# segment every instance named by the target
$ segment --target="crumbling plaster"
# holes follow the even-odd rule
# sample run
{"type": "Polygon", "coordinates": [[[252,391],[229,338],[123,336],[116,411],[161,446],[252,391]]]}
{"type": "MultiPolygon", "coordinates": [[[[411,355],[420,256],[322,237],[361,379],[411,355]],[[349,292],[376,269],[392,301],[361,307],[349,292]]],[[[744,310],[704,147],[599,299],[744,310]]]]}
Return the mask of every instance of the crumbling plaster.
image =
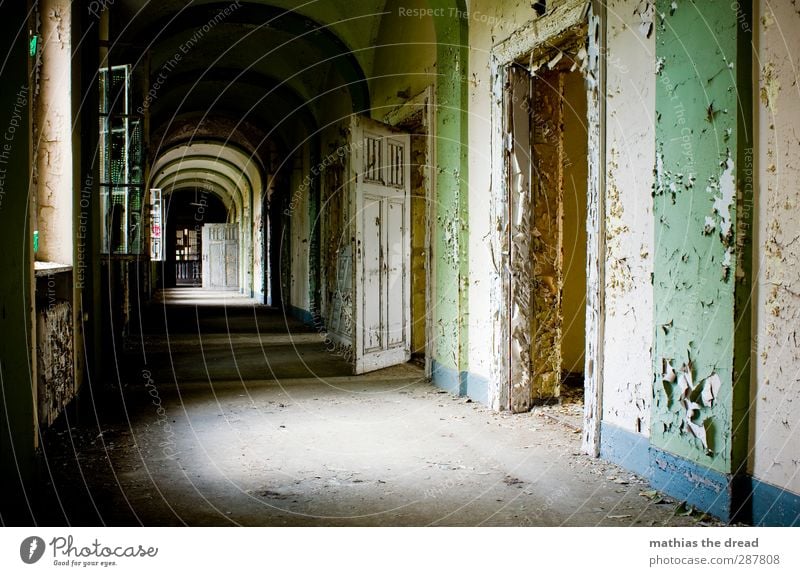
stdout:
{"type": "Polygon", "coordinates": [[[40,47],[41,69],[38,95],[34,112],[34,149],[36,160],[36,219],[39,235],[39,249],[36,259],[71,265],[73,260],[72,188],[73,184],[71,68],[72,46],[70,38],[71,22],[71,3],[65,0],[49,0],[41,3],[41,30],[42,42],[40,47]]]}
{"type": "Polygon", "coordinates": [[[608,2],[606,70],[607,79],[606,122],[606,146],[607,150],[605,228],[605,302],[603,420],[630,431],[649,436],[650,408],[652,390],[651,359],[653,340],[653,294],[651,277],[653,270],[652,164],[655,153],[655,35],[649,26],[642,26],[642,17],[638,11],[641,0],[618,0],[608,2]]]}
{"type": "Polygon", "coordinates": [[[747,31],[741,30],[736,12],[727,4],[672,3],[665,0],[656,3],[656,146],[654,194],[655,251],[654,264],[654,317],[655,321],[654,370],[651,440],[657,447],[725,473],[735,472],[745,456],[741,440],[746,438],[746,402],[749,320],[747,305],[750,289],[748,253],[751,192],[744,179],[749,130],[746,117],[738,113],[748,108],[747,93],[737,93],[737,87],[748,81],[749,49],[739,50],[747,31]]]}
{"type": "Polygon", "coordinates": [[[800,51],[800,38],[792,32],[800,27],[800,7],[794,2],[762,0],[758,4],[758,21],[754,24],[758,35],[757,135],[758,215],[756,322],[753,363],[755,375],[752,392],[751,447],[751,471],[756,478],[800,494],[800,443],[796,441],[800,426],[800,350],[797,333],[800,322],[800,222],[797,217],[800,200],[800,139],[800,100],[798,92],[796,56],[800,51]]]}

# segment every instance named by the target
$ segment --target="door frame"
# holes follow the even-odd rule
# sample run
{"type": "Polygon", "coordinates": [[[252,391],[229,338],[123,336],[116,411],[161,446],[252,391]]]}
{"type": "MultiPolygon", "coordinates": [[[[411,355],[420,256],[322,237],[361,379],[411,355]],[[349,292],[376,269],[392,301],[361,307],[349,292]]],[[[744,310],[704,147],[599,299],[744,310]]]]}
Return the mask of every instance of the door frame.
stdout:
{"type": "Polygon", "coordinates": [[[432,240],[434,233],[433,226],[436,220],[436,180],[433,176],[432,168],[436,165],[436,136],[435,132],[436,122],[436,110],[435,89],[433,85],[429,85],[422,91],[389,112],[384,117],[383,122],[391,126],[396,126],[402,123],[421,110],[423,126],[426,132],[424,181],[427,196],[426,207],[425,250],[425,280],[426,284],[425,305],[425,360],[424,369],[426,378],[430,378],[432,374],[432,365],[433,319],[432,312],[435,295],[435,287],[432,282],[435,277],[436,259],[432,257],[432,240]]]}
{"type": "Polygon", "coordinates": [[[507,220],[510,194],[506,178],[508,173],[506,91],[507,69],[521,58],[554,44],[574,29],[588,24],[588,65],[585,74],[587,81],[588,158],[587,217],[587,280],[583,451],[596,456],[599,452],[602,400],[604,327],[603,322],[605,294],[604,282],[605,110],[605,23],[604,2],[596,0],[567,0],[551,12],[524,25],[491,49],[490,56],[490,70],[492,81],[491,131],[492,189],[490,216],[492,224],[491,247],[494,260],[490,298],[493,310],[493,360],[489,394],[490,406],[496,410],[510,409],[513,369],[510,348],[512,337],[510,328],[511,318],[510,238],[514,232],[514,223],[507,220]]]}

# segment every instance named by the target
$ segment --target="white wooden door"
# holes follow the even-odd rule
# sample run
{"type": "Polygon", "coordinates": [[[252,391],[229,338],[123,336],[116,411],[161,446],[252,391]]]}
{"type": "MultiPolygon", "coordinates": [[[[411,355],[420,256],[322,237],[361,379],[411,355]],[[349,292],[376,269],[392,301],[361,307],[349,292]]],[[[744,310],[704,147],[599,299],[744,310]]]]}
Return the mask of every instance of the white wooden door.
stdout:
{"type": "Polygon", "coordinates": [[[202,283],[204,288],[223,290],[239,290],[239,257],[238,224],[205,224],[202,231],[203,276],[202,283]]]}
{"type": "Polygon", "coordinates": [[[409,361],[410,354],[410,137],[386,126],[362,117],[354,117],[351,128],[352,148],[351,168],[355,173],[355,193],[351,197],[355,226],[354,299],[354,370],[356,374],[367,372],[409,361]]]}

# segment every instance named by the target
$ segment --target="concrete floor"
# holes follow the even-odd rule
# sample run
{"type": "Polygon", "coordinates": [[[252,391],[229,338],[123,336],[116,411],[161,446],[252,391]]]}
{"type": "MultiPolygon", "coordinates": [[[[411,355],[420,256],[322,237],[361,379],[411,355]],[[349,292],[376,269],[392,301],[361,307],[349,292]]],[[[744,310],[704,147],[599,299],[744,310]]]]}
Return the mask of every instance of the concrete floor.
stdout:
{"type": "Polygon", "coordinates": [[[122,379],[92,396],[84,393],[80,407],[45,435],[43,485],[34,504],[39,523],[54,525],[332,525],[585,526],[696,525],[714,521],[675,513],[677,504],[650,492],[643,481],[617,467],[579,454],[581,405],[574,400],[521,415],[496,414],[475,403],[444,393],[427,382],[420,368],[410,364],[359,377],[351,376],[343,359],[325,351],[321,335],[276,311],[227,294],[225,302],[182,288],[150,308],[141,320],[145,336],[135,339],[120,362],[122,379]]]}

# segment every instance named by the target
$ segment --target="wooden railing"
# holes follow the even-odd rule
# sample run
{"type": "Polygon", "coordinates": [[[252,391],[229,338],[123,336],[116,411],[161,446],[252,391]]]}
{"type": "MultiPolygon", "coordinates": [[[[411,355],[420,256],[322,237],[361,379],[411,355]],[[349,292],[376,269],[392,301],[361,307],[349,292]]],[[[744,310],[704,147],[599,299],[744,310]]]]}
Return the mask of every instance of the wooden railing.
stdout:
{"type": "Polygon", "coordinates": [[[176,261],[176,280],[180,282],[191,282],[195,281],[199,282],[201,279],[201,260],[190,260],[188,261],[176,261]]]}

